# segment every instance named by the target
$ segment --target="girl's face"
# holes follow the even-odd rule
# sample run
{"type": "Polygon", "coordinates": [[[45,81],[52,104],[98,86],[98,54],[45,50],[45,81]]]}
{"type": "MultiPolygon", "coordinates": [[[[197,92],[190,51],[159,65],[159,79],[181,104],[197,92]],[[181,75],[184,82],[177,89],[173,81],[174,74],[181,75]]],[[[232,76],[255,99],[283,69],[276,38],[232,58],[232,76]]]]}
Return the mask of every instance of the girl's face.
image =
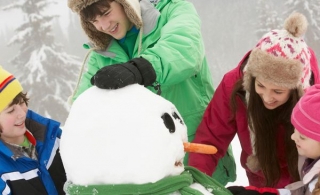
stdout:
{"type": "Polygon", "coordinates": [[[291,90],[287,88],[277,86],[273,84],[268,82],[264,82],[256,78],[255,83],[255,90],[256,92],[261,98],[265,107],[270,110],[272,110],[286,103],[290,96],[290,92],[291,90]]]}
{"type": "Polygon", "coordinates": [[[11,106],[6,107],[1,113],[0,111],[0,128],[2,132],[1,135],[1,139],[5,141],[6,142],[16,144],[20,144],[22,143],[24,139],[24,135],[26,131],[25,122],[26,118],[27,108],[26,104],[23,100],[20,104],[15,104],[11,106]]]}
{"type": "Polygon", "coordinates": [[[125,37],[126,33],[131,29],[133,25],[130,21],[125,13],[122,5],[117,2],[114,1],[110,3],[110,9],[102,10],[103,14],[101,15],[96,16],[96,18],[92,21],[91,22],[98,31],[105,33],[109,35],[118,40],[119,40],[125,37]]]}
{"type": "Polygon", "coordinates": [[[317,141],[305,136],[295,129],[293,134],[291,135],[291,139],[295,142],[299,155],[307,157],[307,158],[316,159],[319,157],[320,157],[320,142],[317,141]]]}

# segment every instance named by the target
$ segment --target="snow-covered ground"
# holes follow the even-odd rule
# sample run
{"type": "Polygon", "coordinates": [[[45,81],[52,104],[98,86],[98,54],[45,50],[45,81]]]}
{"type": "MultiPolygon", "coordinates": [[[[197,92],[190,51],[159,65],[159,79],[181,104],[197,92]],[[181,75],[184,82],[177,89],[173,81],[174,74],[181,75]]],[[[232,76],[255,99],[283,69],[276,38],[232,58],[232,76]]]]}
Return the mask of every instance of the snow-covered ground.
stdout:
{"type": "Polygon", "coordinates": [[[237,179],[236,181],[232,183],[228,183],[227,186],[237,186],[235,185],[243,186],[247,186],[249,185],[248,182],[244,169],[241,167],[240,160],[241,148],[238,137],[236,135],[232,142],[232,145],[234,157],[236,162],[237,170],[237,179]]]}

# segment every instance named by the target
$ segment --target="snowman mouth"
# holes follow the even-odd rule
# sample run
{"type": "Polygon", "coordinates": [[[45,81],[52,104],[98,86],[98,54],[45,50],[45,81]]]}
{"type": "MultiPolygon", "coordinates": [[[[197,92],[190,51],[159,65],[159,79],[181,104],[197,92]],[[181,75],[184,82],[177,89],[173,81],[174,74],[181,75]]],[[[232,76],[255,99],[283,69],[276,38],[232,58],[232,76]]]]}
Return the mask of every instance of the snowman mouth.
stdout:
{"type": "Polygon", "coordinates": [[[183,165],[184,164],[180,161],[176,161],[175,164],[176,167],[182,167],[183,165]]]}

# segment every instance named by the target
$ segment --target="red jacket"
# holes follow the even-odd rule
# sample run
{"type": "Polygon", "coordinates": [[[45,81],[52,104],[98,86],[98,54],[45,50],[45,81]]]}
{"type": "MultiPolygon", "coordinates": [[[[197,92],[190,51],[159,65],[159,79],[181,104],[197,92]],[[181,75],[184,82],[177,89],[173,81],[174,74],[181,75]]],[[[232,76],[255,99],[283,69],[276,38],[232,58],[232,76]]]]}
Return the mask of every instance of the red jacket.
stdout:
{"type": "MultiPolygon", "coordinates": [[[[231,116],[230,101],[231,94],[234,84],[244,75],[240,69],[240,66],[249,55],[251,51],[249,51],[240,62],[236,68],[226,73],[216,90],[213,97],[204,114],[202,121],[197,129],[195,138],[193,142],[198,143],[208,144],[216,146],[218,150],[217,154],[211,155],[192,153],[189,154],[189,165],[197,168],[208,175],[212,175],[212,174],[216,167],[219,159],[223,157],[229,145],[237,133],[242,149],[240,160],[242,166],[245,170],[248,178],[249,184],[258,187],[263,187],[264,181],[264,177],[262,171],[255,173],[250,171],[246,165],[247,157],[252,154],[252,150],[246,113],[246,106],[243,98],[237,97],[237,110],[234,123],[229,122],[231,116]]],[[[278,144],[278,159],[280,160],[281,172],[281,177],[275,188],[282,188],[292,182],[288,171],[284,153],[284,144],[283,139],[284,129],[279,126],[279,132],[276,139],[278,144]]],[[[314,53],[310,48],[311,54],[311,67],[314,77],[315,83],[320,83],[319,70],[316,58],[314,53]]]]}

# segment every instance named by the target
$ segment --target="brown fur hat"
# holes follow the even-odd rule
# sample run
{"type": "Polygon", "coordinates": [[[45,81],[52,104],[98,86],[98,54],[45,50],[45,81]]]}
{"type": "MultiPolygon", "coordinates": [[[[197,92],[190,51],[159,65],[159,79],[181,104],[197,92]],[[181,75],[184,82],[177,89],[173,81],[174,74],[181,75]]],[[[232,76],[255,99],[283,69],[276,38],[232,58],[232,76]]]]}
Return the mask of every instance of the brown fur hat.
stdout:
{"type": "MultiPolygon", "coordinates": [[[[309,81],[311,76],[310,59],[311,55],[307,45],[301,36],[306,32],[308,23],[304,15],[294,12],[285,21],[284,29],[280,30],[273,30],[262,37],[256,46],[251,52],[246,66],[244,70],[243,83],[244,88],[247,92],[245,98],[249,97],[251,81],[253,77],[257,77],[264,82],[269,82],[277,86],[293,89],[297,88],[301,96],[304,92],[304,89],[310,86],[309,81]]],[[[250,136],[253,154],[247,158],[247,165],[250,170],[254,172],[260,170],[260,165],[256,156],[255,143],[255,135],[251,129],[250,132],[250,136]]]]}
{"type": "MultiPolygon", "coordinates": [[[[81,24],[84,31],[93,45],[97,50],[105,50],[109,44],[112,39],[113,38],[109,35],[104,33],[97,30],[91,23],[80,17],[81,24]]],[[[117,2],[121,4],[124,8],[124,10],[129,20],[139,29],[142,27],[142,21],[139,0],[114,0],[117,2]]],[[[103,0],[68,0],[68,5],[71,10],[79,14],[83,9],[92,4],[103,0]]]]}
{"type": "Polygon", "coordinates": [[[309,88],[309,80],[311,76],[310,61],[310,57],[311,55],[307,45],[301,36],[306,32],[308,23],[304,15],[294,12],[286,19],[284,27],[286,29],[280,30],[273,30],[262,37],[255,48],[252,51],[250,55],[244,71],[244,81],[243,85],[245,90],[250,91],[251,77],[259,77],[262,81],[271,83],[278,86],[293,89],[298,88],[303,95],[303,89],[309,88]]]}

